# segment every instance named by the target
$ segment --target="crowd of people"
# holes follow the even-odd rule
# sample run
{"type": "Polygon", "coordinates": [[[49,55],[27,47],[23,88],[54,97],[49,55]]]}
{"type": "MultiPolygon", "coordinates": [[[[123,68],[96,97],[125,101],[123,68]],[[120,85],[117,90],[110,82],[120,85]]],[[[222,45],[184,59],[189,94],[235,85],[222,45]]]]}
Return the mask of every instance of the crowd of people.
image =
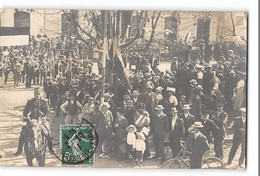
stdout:
{"type": "MultiPolygon", "coordinates": [[[[228,49],[228,43],[211,45],[210,53],[206,43],[204,50],[204,55],[198,54],[201,48],[197,52],[190,47],[189,55],[172,57],[169,70],[163,71],[158,68],[161,61],[159,56],[152,54],[147,57],[137,56],[140,60],[134,68],[130,66],[128,77],[131,87],[127,87],[119,78],[116,86],[107,83],[103,85],[101,73],[93,72],[93,61],[81,54],[81,48],[71,39],[62,38],[41,40],[36,37],[31,37],[29,46],[9,47],[4,47],[2,51],[2,77],[6,84],[9,72],[12,71],[14,75],[14,86],[18,87],[20,82],[25,82],[25,87],[30,88],[32,84],[43,86],[46,100],[57,117],[61,115],[64,120],[64,124],[72,124],[79,123],[83,118],[94,125],[99,138],[98,147],[96,153],[99,157],[114,158],[120,161],[134,158],[139,166],[142,166],[143,160],[150,158],[159,159],[162,164],[168,157],[176,157],[181,149],[181,141],[185,141],[186,149],[191,152],[190,162],[192,168],[200,168],[203,154],[209,149],[209,144],[213,143],[216,158],[223,159],[223,143],[227,134],[226,129],[234,122],[233,129],[235,133],[232,148],[229,155],[228,164],[232,161],[239,145],[245,146],[245,116],[239,113],[245,113],[246,103],[246,57],[234,50],[228,49]],[[171,156],[166,156],[165,147],[169,145],[171,150],[171,156]],[[104,95],[101,91],[102,85],[104,89],[104,95]],[[151,156],[152,150],[156,154],[151,156]]],[[[239,165],[244,164],[245,147],[242,148],[239,165]]],[[[138,55],[133,53],[131,57],[138,55]]]]}

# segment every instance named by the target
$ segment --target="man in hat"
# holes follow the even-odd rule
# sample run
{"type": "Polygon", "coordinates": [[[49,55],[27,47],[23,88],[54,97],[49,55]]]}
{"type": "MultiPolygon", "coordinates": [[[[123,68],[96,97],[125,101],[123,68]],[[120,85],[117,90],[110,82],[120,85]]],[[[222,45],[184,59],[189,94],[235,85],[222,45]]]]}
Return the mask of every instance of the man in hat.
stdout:
{"type": "Polygon", "coordinates": [[[68,100],[64,103],[61,105],[61,109],[66,115],[64,121],[65,124],[76,124],[78,120],[77,116],[78,112],[78,110],[80,110],[82,109],[82,105],[75,99],[76,97],[76,92],[72,90],[71,92],[70,90],[70,93],[69,100],[68,100]]]}
{"type": "Polygon", "coordinates": [[[224,137],[221,132],[221,131],[218,127],[214,122],[213,120],[209,119],[209,114],[203,114],[202,117],[202,123],[204,127],[201,130],[202,134],[205,135],[208,141],[208,143],[212,143],[211,133],[214,139],[214,144],[215,156],[219,158],[219,159],[223,159],[223,145],[224,137]]]}
{"type": "Polygon", "coordinates": [[[177,70],[175,75],[176,81],[175,85],[176,87],[177,93],[177,97],[179,97],[183,94],[184,94],[186,90],[186,86],[188,85],[188,73],[186,69],[185,68],[184,64],[181,64],[179,69],[177,70]]]}
{"type": "Polygon", "coordinates": [[[195,79],[191,79],[190,82],[189,86],[188,84],[186,91],[187,89],[186,95],[189,103],[191,104],[192,103],[192,99],[194,96],[194,92],[196,89],[198,83],[197,82],[195,79]]]}
{"type": "Polygon", "coordinates": [[[217,125],[220,130],[223,137],[225,138],[226,130],[227,125],[228,115],[223,109],[224,105],[222,104],[218,104],[217,107],[217,111],[213,114],[211,118],[216,125],[217,125]]]}
{"type": "Polygon", "coordinates": [[[160,164],[161,162],[161,164],[165,162],[164,142],[165,135],[169,130],[169,120],[167,116],[163,113],[164,107],[161,105],[157,105],[156,109],[155,107],[156,112],[153,118],[153,125],[152,123],[154,143],[155,155],[153,158],[155,158],[155,159],[160,157],[161,159],[160,164]]]}
{"type": "Polygon", "coordinates": [[[192,169],[196,169],[201,168],[202,164],[202,160],[204,153],[210,149],[210,147],[207,141],[207,139],[200,131],[201,128],[203,128],[203,126],[201,122],[195,122],[191,127],[189,130],[191,132],[187,141],[187,151],[191,153],[190,158],[190,168],[192,169]],[[191,131],[193,130],[193,132],[191,131]]]}
{"type": "Polygon", "coordinates": [[[105,102],[109,103],[110,107],[110,111],[111,111],[114,117],[116,114],[116,105],[113,99],[112,100],[112,95],[109,93],[104,93],[104,102],[105,102]]]}
{"type": "Polygon", "coordinates": [[[240,145],[241,143],[241,151],[239,161],[239,165],[241,168],[243,163],[244,163],[245,154],[245,150],[246,132],[246,108],[241,108],[241,115],[240,117],[236,117],[233,124],[232,128],[234,132],[232,144],[232,147],[229,154],[227,165],[229,165],[231,164],[234,157],[236,153],[238,148],[240,145]]]}
{"type": "Polygon", "coordinates": [[[211,91],[213,86],[211,85],[211,81],[213,78],[213,73],[211,72],[211,68],[210,66],[206,66],[205,69],[206,70],[203,75],[202,82],[203,89],[204,93],[208,96],[210,94],[210,90],[211,91]]]}
{"type": "Polygon", "coordinates": [[[155,98],[155,106],[157,106],[163,99],[162,90],[164,89],[160,86],[158,86],[155,90],[155,95],[156,93],[155,98]]]}
{"type": "Polygon", "coordinates": [[[173,61],[171,63],[171,72],[175,72],[174,71],[176,72],[179,68],[178,58],[177,57],[173,57],[173,61]]]}
{"type": "Polygon", "coordinates": [[[146,106],[146,109],[151,117],[153,110],[155,106],[155,94],[156,93],[152,92],[153,88],[152,86],[148,85],[146,88],[147,91],[143,94],[143,101],[146,106]]]}
{"type": "Polygon", "coordinates": [[[92,123],[95,110],[94,99],[93,97],[89,97],[88,100],[88,101],[84,106],[82,110],[82,112],[84,115],[84,117],[87,121],[92,123]]]}
{"type": "Polygon", "coordinates": [[[185,141],[188,139],[189,134],[188,129],[193,125],[195,121],[195,117],[189,112],[191,108],[190,108],[189,104],[185,104],[187,105],[184,105],[182,109],[183,109],[183,113],[180,114],[180,118],[182,118],[184,123],[185,131],[185,133],[183,137],[185,141]]]}
{"type": "Polygon", "coordinates": [[[134,117],[137,112],[136,107],[134,104],[134,101],[133,100],[129,100],[125,103],[127,103],[127,106],[125,110],[125,117],[128,121],[128,124],[133,125],[134,123],[134,117]]]}
{"type": "Polygon", "coordinates": [[[141,97],[139,91],[135,90],[134,90],[131,97],[133,101],[135,107],[138,103],[139,102],[143,101],[141,99],[141,97]]]}
{"type": "Polygon", "coordinates": [[[172,107],[176,107],[178,105],[178,101],[175,95],[174,96],[176,89],[172,87],[167,87],[167,94],[165,98],[164,96],[164,102],[163,104],[165,108],[164,112],[169,116],[169,114],[171,110],[172,107]]]}
{"type": "Polygon", "coordinates": [[[61,105],[65,103],[65,102],[69,100],[70,91],[66,91],[64,95],[63,95],[59,98],[59,102],[57,107],[56,116],[57,118],[59,115],[61,105]]]}
{"type": "Polygon", "coordinates": [[[171,109],[170,126],[170,133],[169,137],[170,145],[172,153],[173,158],[177,156],[181,149],[180,143],[184,134],[185,131],[183,119],[178,117],[178,112],[176,108],[175,107],[171,109]]]}
{"type": "Polygon", "coordinates": [[[20,134],[17,152],[12,155],[17,156],[21,154],[22,152],[23,145],[26,141],[28,125],[28,121],[29,122],[33,119],[39,120],[41,118],[47,118],[49,112],[49,108],[48,104],[40,95],[39,88],[34,88],[34,98],[30,99],[27,103],[24,109],[23,114],[23,125],[22,130],[20,134]]]}
{"type": "Polygon", "coordinates": [[[114,119],[111,111],[109,110],[110,106],[108,102],[105,102],[101,104],[101,111],[99,111],[95,117],[95,125],[96,131],[98,135],[99,139],[97,150],[98,153],[101,153],[100,157],[102,157],[105,153],[109,158],[111,154],[112,133],[113,127],[112,129],[113,121],[114,119]],[[104,150],[102,150],[102,145],[103,147],[104,150]]]}

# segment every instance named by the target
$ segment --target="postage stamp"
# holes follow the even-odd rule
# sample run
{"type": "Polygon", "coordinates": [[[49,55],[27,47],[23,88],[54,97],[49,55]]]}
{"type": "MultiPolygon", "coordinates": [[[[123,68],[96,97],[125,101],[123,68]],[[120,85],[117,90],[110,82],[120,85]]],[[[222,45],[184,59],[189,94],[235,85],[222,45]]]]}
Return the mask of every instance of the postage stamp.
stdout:
{"type": "Polygon", "coordinates": [[[95,134],[94,128],[91,125],[87,124],[83,126],[77,125],[65,125],[61,126],[61,140],[62,160],[61,158],[62,164],[80,164],[93,165],[93,155],[96,147],[95,134]]]}

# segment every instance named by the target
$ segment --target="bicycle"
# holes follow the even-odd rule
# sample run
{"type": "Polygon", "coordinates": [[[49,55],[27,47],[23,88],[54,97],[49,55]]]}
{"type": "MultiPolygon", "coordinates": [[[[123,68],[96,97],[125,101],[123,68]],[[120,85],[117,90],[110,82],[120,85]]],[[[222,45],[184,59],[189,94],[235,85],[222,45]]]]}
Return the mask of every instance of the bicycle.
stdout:
{"type": "MultiPolygon", "coordinates": [[[[186,160],[181,156],[183,152],[184,151],[185,151],[184,145],[184,141],[182,141],[181,144],[181,149],[177,156],[168,160],[162,164],[161,168],[176,169],[181,169],[183,168],[183,164],[186,168],[190,169],[190,165],[188,161],[184,161],[186,160]]],[[[204,157],[203,160],[203,166],[208,168],[209,169],[220,169],[224,168],[224,164],[223,163],[219,158],[215,157],[204,157]]],[[[190,152],[186,151],[186,153],[190,154],[190,152]]]]}

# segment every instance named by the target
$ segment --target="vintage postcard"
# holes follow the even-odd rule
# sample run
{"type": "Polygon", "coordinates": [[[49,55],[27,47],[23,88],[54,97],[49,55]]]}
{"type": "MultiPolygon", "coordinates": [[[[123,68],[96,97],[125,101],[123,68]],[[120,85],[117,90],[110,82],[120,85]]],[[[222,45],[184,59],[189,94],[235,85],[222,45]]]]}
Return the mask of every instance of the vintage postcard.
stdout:
{"type": "Polygon", "coordinates": [[[160,11],[138,10],[100,10],[0,9],[0,157],[0,166],[80,167],[109,168],[147,168],[170,169],[246,169],[247,106],[247,13],[231,11],[160,11]]]}

